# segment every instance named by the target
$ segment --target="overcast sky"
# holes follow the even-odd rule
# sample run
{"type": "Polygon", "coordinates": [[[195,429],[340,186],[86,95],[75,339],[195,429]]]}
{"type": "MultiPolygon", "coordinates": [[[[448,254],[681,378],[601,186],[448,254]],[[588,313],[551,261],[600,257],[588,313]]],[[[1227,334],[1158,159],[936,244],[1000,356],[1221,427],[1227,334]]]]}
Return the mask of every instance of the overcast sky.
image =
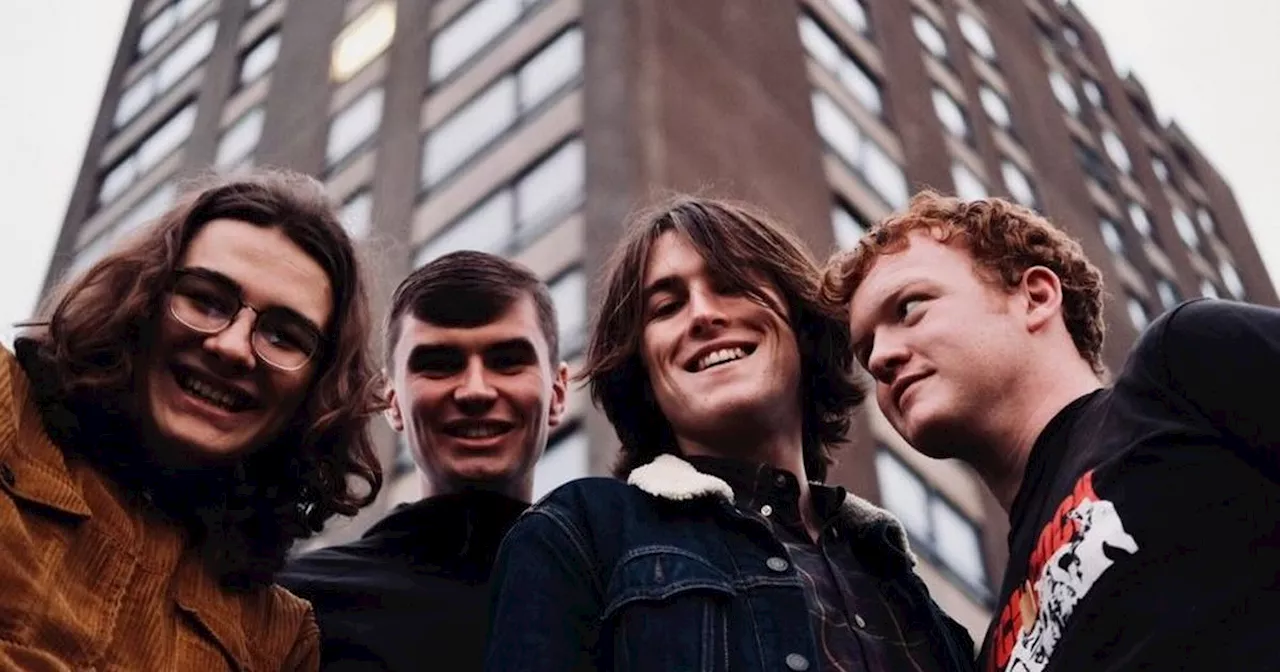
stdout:
{"type": "MultiPolygon", "coordinates": [[[[1274,279],[1280,279],[1280,218],[1269,202],[1280,146],[1280,123],[1275,114],[1280,101],[1280,3],[1273,0],[1222,0],[1211,4],[1201,0],[1076,0],[1104,36],[1112,58],[1122,73],[1131,67],[1143,81],[1162,119],[1175,118],[1233,186],[1274,279]]],[[[6,99],[0,106],[0,198],[7,210],[0,233],[0,341],[11,342],[12,323],[30,316],[56,238],[129,4],[126,0],[0,0],[0,63],[6,63],[6,99]]]]}

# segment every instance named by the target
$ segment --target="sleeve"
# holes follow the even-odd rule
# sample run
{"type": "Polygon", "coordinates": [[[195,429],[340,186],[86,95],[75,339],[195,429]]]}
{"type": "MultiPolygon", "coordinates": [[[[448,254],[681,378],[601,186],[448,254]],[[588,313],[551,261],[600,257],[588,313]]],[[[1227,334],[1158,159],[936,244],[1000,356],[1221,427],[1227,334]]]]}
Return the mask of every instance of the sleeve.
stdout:
{"type": "Polygon", "coordinates": [[[320,665],[320,632],[313,611],[308,607],[306,617],[295,641],[281,668],[281,672],[318,672],[320,665]]]}
{"type": "Polygon", "coordinates": [[[1280,466],[1280,309],[1227,301],[1205,300],[1185,304],[1169,314],[1159,339],[1171,392],[1183,398],[1219,432],[1235,445],[1272,466],[1280,466]]]}
{"type": "Polygon", "coordinates": [[[598,669],[593,660],[599,633],[599,618],[602,612],[601,591],[584,537],[565,513],[547,507],[545,502],[519,520],[502,543],[493,574],[492,617],[484,669],[494,672],[558,672],[598,669]]]}

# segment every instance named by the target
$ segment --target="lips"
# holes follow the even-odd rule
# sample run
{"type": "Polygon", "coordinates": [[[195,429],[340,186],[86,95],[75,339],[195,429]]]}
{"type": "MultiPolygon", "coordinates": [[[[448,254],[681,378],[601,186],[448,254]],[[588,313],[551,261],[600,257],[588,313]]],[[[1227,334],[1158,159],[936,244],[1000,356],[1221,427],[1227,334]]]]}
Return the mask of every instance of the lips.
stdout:
{"type": "Polygon", "coordinates": [[[487,441],[503,436],[516,428],[513,423],[501,420],[483,419],[465,419],[446,422],[442,428],[443,433],[456,439],[471,441],[487,441]]]}
{"type": "Polygon", "coordinates": [[[932,374],[926,373],[918,373],[898,378],[893,384],[891,388],[891,394],[895,407],[901,409],[902,399],[908,389],[915,383],[926,378],[932,374]]]}
{"type": "Polygon", "coordinates": [[[180,389],[203,402],[227,413],[238,413],[256,408],[259,404],[258,399],[252,394],[238,386],[213,375],[188,367],[179,365],[172,368],[171,373],[175,382],[180,389]]]}

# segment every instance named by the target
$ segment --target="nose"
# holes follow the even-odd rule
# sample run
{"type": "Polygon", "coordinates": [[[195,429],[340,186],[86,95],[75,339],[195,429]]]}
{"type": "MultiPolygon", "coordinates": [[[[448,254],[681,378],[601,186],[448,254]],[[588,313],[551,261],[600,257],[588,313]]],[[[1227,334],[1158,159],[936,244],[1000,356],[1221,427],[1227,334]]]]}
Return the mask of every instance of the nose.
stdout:
{"type": "Polygon", "coordinates": [[[487,371],[479,356],[471,359],[462,375],[462,379],[454,391],[454,401],[465,414],[478,414],[486,412],[496,400],[497,396],[496,390],[487,378],[487,371]]]}
{"type": "Polygon", "coordinates": [[[206,337],[204,341],[204,348],[223,361],[243,369],[251,369],[257,364],[252,345],[252,333],[255,315],[245,307],[233,319],[232,323],[221,331],[206,337]]]}
{"type": "Polygon", "coordinates": [[[723,304],[723,297],[717,293],[706,288],[692,288],[688,300],[690,313],[692,320],[690,326],[691,334],[696,337],[705,337],[712,334],[728,325],[728,319],[723,304]]]}
{"type": "Polygon", "coordinates": [[[894,338],[894,333],[883,329],[874,339],[872,349],[867,359],[867,371],[879,382],[885,384],[892,384],[896,376],[910,357],[910,352],[901,338],[894,338]]]}

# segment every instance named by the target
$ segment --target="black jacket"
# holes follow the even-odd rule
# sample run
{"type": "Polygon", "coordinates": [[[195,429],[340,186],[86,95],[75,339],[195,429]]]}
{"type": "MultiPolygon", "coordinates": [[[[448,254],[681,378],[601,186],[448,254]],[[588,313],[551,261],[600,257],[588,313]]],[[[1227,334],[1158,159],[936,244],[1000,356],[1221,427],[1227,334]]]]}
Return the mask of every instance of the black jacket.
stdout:
{"type": "Polygon", "coordinates": [[[435,497],[399,507],[368,530],[361,540],[312,552],[293,559],[277,579],[285,587],[313,603],[322,636],[322,670],[481,670],[489,610],[489,578],[498,546],[511,524],[529,504],[493,494],[470,493],[435,497]]]}

